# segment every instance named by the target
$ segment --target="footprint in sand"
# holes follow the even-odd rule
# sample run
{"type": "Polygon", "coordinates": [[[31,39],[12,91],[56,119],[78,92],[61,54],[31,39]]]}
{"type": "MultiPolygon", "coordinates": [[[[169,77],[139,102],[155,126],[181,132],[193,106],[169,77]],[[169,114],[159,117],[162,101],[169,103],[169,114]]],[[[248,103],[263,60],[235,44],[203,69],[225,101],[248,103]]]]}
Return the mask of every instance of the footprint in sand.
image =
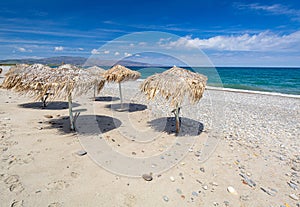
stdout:
{"type": "Polygon", "coordinates": [[[16,183],[11,185],[10,184],[9,190],[12,192],[20,193],[21,192],[25,189],[24,188],[21,183],[16,183]]]}
{"type": "Polygon", "coordinates": [[[3,181],[7,184],[14,184],[19,182],[19,176],[17,175],[12,175],[10,176],[9,176],[3,181]]]}
{"type": "Polygon", "coordinates": [[[66,181],[60,180],[59,181],[55,181],[50,183],[48,183],[47,188],[47,190],[62,190],[68,187],[69,185],[66,181]]]}
{"type": "Polygon", "coordinates": [[[50,204],[49,203],[48,207],[62,207],[63,205],[62,204],[58,202],[55,202],[50,204]]]}
{"type": "Polygon", "coordinates": [[[23,206],[24,201],[22,200],[20,201],[14,201],[11,205],[10,207],[23,207],[24,205],[23,206]]]}
{"type": "Polygon", "coordinates": [[[5,184],[9,185],[9,190],[12,192],[20,193],[21,192],[25,189],[24,188],[20,182],[19,181],[19,176],[17,175],[10,175],[12,176],[8,176],[4,181],[5,184]]]}
{"type": "Polygon", "coordinates": [[[76,178],[79,176],[79,173],[73,172],[71,172],[71,177],[76,178]]]}
{"type": "Polygon", "coordinates": [[[127,207],[132,207],[136,205],[136,197],[134,195],[130,194],[126,194],[125,197],[124,201],[124,205],[127,207]]]}

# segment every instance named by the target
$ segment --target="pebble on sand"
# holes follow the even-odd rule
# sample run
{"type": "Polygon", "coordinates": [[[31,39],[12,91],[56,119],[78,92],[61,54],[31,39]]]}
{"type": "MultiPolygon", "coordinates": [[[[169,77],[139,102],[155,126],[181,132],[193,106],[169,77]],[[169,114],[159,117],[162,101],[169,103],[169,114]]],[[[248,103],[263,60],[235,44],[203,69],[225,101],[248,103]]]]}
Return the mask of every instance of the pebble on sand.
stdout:
{"type": "Polygon", "coordinates": [[[143,173],[142,178],[147,181],[152,181],[153,180],[152,173],[148,174],[144,174],[143,173]]]}
{"type": "Polygon", "coordinates": [[[80,150],[75,153],[79,156],[83,156],[87,154],[87,152],[83,150],[80,150]]]}
{"type": "Polygon", "coordinates": [[[299,199],[299,197],[295,194],[291,194],[288,196],[294,200],[298,201],[299,199]]]}
{"type": "Polygon", "coordinates": [[[169,201],[169,198],[167,196],[163,196],[163,200],[167,202],[169,201]]]}
{"type": "Polygon", "coordinates": [[[231,186],[230,185],[227,189],[228,192],[234,195],[238,195],[237,191],[231,186]]]}
{"type": "Polygon", "coordinates": [[[174,180],[176,179],[172,176],[170,176],[171,183],[172,182],[176,181],[174,180]]]}

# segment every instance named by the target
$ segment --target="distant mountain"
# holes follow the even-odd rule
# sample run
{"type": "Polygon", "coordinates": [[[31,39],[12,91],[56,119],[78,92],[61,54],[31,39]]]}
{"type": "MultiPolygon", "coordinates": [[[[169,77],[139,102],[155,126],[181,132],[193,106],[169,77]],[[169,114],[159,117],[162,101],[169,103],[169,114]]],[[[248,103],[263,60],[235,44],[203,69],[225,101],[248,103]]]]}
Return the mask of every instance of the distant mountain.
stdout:
{"type": "Polygon", "coordinates": [[[0,60],[0,64],[19,64],[23,63],[30,64],[38,63],[52,65],[59,65],[63,63],[68,64],[80,65],[84,64],[87,59],[88,58],[80,57],[61,56],[57,56],[59,57],[53,57],[37,59],[31,59],[33,58],[27,59],[14,59],[0,60]]]}
{"type": "MultiPolygon", "coordinates": [[[[91,66],[95,65],[104,66],[111,66],[117,63],[115,62],[115,61],[110,60],[89,59],[88,59],[84,57],[79,57],[63,56],[59,56],[57,57],[53,57],[37,59],[12,59],[0,60],[0,64],[23,64],[21,63],[32,64],[37,63],[51,65],[61,65],[62,63],[66,64],[81,65],[91,66]]],[[[127,60],[122,60],[118,62],[116,62],[119,64],[126,66],[147,67],[151,66],[152,65],[146,63],[138,62],[127,60]]]]}

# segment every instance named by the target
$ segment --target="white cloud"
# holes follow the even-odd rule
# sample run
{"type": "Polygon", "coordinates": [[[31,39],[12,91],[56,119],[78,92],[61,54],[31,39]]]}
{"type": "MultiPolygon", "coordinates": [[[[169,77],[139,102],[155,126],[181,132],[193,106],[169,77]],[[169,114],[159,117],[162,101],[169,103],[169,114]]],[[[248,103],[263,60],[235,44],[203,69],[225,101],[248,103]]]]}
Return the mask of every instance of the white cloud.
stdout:
{"type": "Polygon", "coordinates": [[[23,48],[24,47],[19,47],[16,49],[20,52],[32,52],[32,50],[23,48]]]}
{"type": "Polygon", "coordinates": [[[54,47],[54,50],[57,51],[63,51],[64,49],[65,48],[61,46],[58,46],[54,47]]]}
{"type": "Polygon", "coordinates": [[[91,52],[91,54],[96,55],[96,54],[100,54],[100,53],[97,49],[93,49],[91,52]]]}
{"type": "Polygon", "coordinates": [[[142,55],[138,54],[135,54],[136,57],[140,57],[142,55]]]}
{"type": "Polygon", "coordinates": [[[117,56],[121,54],[119,52],[115,52],[114,55],[117,56]]]}
{"type": "Polygon", "coordinates": [[[126,52],[124,53],[125,57],[129,57],[133,55],[131,54],[126,52]]]}
{"type": "Polygon", "coordinates": [[[147,44],[147,42],[139,42],[139,46],[146,46],[147,44]]]}
{"type": "Polygon", "coordinates": [[[85,49],[83,48],[78,48],[79,51],[83,51],[85,49]]]}
{"type": "Polygon", "coordinates": [[[130,47],[134,47],[134,44],[132,43],[131,42],[130,47]]]}
{"type": "Polygon", "coordinates": [[[286,51],[297,50],[298,52],[300,45],[300,31],[299,31],[286,35],[277,35],[270,32],[262,32],[257,34],[249,35],[251,34],[246,34],[234,36],[215,36],[207,39],[193,38],[190,36],[182,37],[175,41],[159,42],[160,45],[167,48],[177,47],[190,48],[211,49],[216,50],[239,51],[265,51],[288,50],[286,51]]]}
{"type": "Polygon", "coordinates": [[[111,52],[107,50],[103,52],[105,53],[103,54],[109,54],[111,52]]]}
{"type": "Polygon", "coordinates": [[[286,15],[292,18],[293,19],[291,20],[300,21],[300,10],[292,9],[284,5],[280,4],[264,5],[256,3],[251,3],[253,4],[238,4],[237,8],[238,7],[240,9],[249,9],[259,11],[263,11],[273,15],[286,15]]]}

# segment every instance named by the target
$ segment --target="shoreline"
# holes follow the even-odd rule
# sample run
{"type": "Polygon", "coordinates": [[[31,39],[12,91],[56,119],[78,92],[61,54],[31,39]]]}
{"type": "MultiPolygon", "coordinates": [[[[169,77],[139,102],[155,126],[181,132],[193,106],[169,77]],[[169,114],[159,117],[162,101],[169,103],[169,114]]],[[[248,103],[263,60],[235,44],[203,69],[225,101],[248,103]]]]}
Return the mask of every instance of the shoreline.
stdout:
{"type": "MultiPolygon", "coordinates": [[[[230,88],[218,87],[210,86],[206,86],[206,89],[211,90],[221,91],[234,92],[238,93],[255,94],[259,94],[263,95],[276,96],[289,98],[293,98],[300,99],[300,95],[290,94],[289,94],[274,92],[261,91],[251,90],[240,89],[230,88]]],[[[146,79],[139,79],[136,81],[141,82],[145,80],[146,79]]]]}

